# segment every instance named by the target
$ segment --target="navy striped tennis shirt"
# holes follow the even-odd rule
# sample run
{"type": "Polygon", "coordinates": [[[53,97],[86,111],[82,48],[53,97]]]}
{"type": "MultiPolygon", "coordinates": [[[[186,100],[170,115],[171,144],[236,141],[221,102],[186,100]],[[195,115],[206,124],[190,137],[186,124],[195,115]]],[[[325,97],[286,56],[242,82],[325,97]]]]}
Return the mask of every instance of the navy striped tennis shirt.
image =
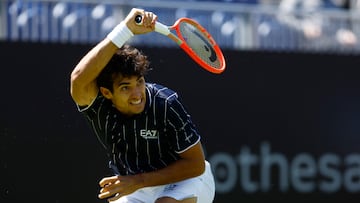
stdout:
{"type": "Polygon", "coordinates": [[[124,175],[135,174],[152,171],[163,168],[175,161],[179,159],[179,153],[185,151],[199,142],[200,136],[188,113],[180,101],[176,92],[166,87],[156,84],[146,83],[146,96],[147,98],[145,108],[142,113],[132,117],[127,117],[120,112],[113,106],[111,101],[99,94],[92,104],[80,110],[86,117],[97,137],[107,151],[110,161],[110,165],[116,174],[124,175]]]}

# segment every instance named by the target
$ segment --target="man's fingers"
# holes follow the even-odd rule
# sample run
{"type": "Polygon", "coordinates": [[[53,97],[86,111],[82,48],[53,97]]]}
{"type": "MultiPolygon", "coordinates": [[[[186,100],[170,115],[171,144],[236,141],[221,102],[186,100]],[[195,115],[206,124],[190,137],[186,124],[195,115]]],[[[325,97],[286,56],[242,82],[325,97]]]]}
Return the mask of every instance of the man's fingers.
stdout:
{"type": "Polygon", "coordinates": [[[116,194],[117,193],[118,193],[116,189],[116,187],[108,186],[110,187],[105,187],[100,190],[100,194],[97,196],[101,199],[108,198],[116,194]]]}
{"type": "Polygon", "coordinates": [[[108,198],[109,201],[113,201],[118,199],[119,197],[120,199],[120,195],[119,194],[115,189],[107,191],[103,191],[105,190],[103,188],[98,196],[101,200],[102,199],[108,198]]]}
{"type": "Polygon", "coordinates": [[[97,196],[101,199],[103,199],[111,196],[111,195],[110,191],[105,191],[107,192],[102,192],[97,196]]]}
{"type": "Polygon", "coordinates": [[[120,181],[118,176],[113,176],[111,177],[103,178],[100,182],[100,186],[102,187],[98,196],[101,199],[108,198],[113,196],[118,193],[118,188],[120,181]]]}
{"type": "Polygon", "coordinates": [[[118,176],[113,176],[111,177],[107,177],[102,179],[99,183],[99,184],[101,187],[105,187],[106,185],[111,184],[117,181],[118,180],[119,180],[118,176]]]}

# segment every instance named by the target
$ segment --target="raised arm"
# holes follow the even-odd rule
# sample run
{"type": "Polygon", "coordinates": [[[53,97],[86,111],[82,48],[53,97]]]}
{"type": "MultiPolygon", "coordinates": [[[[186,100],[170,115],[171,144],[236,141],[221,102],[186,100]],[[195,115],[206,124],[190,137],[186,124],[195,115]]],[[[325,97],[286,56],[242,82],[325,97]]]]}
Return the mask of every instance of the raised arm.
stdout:
{"type": "Polygon", "coordinates": [[[70,93],[75,103],[81,106],[85,106],[90,104],[98,94],[98,88],[96,82],[97,77],[118,49],[129,39],[134,35],[147,33],[153,31],[155,27],[155,23],[157,19],[157,16],[150,12],[134,8],[131,11],[126,18],[109,33],[106,38],[101,41],[86,54],[75,67],[71,74],[70,85],[70,93]],[[135,18],[138,14],[143,16],[143,23],[139,25],[135,23],[135,18]]]}

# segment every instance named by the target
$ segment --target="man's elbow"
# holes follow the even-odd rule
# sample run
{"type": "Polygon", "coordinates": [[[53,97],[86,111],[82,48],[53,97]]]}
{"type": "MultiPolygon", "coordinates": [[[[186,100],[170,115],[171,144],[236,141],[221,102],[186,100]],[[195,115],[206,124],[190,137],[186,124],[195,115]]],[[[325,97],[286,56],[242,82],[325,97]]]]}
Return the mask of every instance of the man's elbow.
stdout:
{"type": "Polygon", "coordinates": [[[70,77],[70,94],[72,98],[75,102],[79,102],[79,96],[81,95],[80,93],[83,87],[82,88],[82,84],[77,74],[73,72],[70,77]]]}

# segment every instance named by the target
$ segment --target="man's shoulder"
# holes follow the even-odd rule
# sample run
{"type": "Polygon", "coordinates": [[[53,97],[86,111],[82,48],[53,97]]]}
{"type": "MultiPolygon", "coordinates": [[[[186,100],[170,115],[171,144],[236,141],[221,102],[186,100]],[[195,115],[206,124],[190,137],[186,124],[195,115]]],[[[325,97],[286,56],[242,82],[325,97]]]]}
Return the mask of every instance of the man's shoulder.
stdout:
{"type": "Polygon", "coordinates": [[[147,88],[150,94],[153,98],[169,100],[177,99],[178,96],[176,92],[173,90],[167,87],[160,84],[152,83],[147,83],[147,88]]]}
{"type": "Polygon", "coordinates": [[[94,100],[89,105],[85,106],[78,106],[80,112],[87,114],[97,114],[99,109],[105,110],[114,109],[109,107],[113,106],[112,105],[111,101],[107,99],[100,93],[99,93],[95,99],[94,97],[94,100]]]}

